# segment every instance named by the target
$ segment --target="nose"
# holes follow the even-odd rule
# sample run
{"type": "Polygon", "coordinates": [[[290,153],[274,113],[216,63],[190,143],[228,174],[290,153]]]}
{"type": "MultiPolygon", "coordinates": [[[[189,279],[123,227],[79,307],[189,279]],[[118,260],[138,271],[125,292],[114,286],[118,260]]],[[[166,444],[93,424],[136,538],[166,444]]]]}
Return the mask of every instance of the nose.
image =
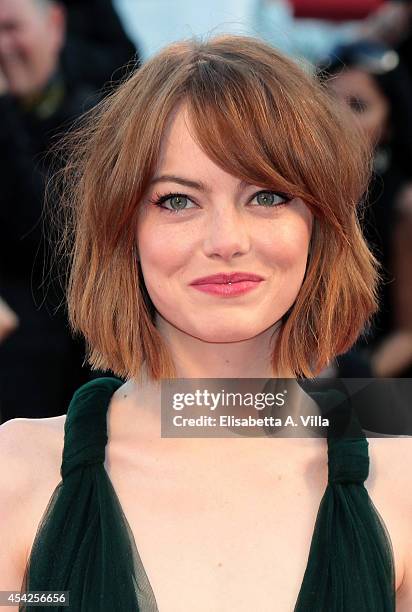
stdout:
{"type": "Polygon", "coordinates": [[[207,217],[207,228],[205,229],[204,250],[205,254],[209,257],[220,258],[229,262],[231,258],[247,253],[250,248],[250,237],[246,221],[240,212],[233,205],[225,206],[221,205],[216,207],[207,217]]]}

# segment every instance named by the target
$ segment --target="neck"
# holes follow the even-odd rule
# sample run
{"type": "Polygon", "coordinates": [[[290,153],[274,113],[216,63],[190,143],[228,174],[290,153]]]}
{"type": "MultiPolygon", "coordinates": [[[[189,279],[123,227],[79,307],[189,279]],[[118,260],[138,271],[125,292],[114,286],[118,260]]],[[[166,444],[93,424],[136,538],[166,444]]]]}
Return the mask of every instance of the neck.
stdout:
{"type": "MultiPolygon", "coordinates": [[[[223,387],[225,393],[237,392],[252,393],[283,393],[287,389],[284,404],[260,413],[253,408],[236,407],[234,414],[240,417],[250,414],[257,417],[267,414],[273,414],[284,421],[289,416],[299,424],[301,415],[320,415],[316,404],[303,390],[290,372],[275,372],[272,367],[272,357],[273,347],[279,332],[279,324],[274,325],[254,338],[233,342],[212,343],[203,341],[180,331],[159,316],[156,325],[171,354],[176,370],[176,379],[197,379],[184,382],[180,389],[178,380],[176,388],[163,383],[150,381],[145,368],[141,371],[142,379],[135,389],[140,406],[156,430],[159,425],[162,386],[167,396],[170,391],[192,393],[196,390],[206,389],[218,399],[223,387]],[[240,379],[261,379],[249,383],[240,379]],[[212,379],[203,382],[199,379],[212,379]],[[233,379],[227,381],[221,379],[233,379]]],[[[229,423],[228,429],[222,433],[228,437],[239,437],[259,435],[267,436],[267,429],[257,433],[256,428],[249,430],[231,427],[229,423]]],[[[303,427],[289,428],[286,433],[290,436],[306,436],[311,433],[303,427]]],[[[197,417],[200,410],[197,405],[191,408],[185,407],[184,417],[197,417]]],[[[191,442],[187,439],[174,441],[176,445],[190,446],[191,442]]],[[[276,436],[285,434],[281,426],[269,435],[276,436]]],[[[203,412],[208,413],[206,408],[202,408],[203,412]]],[[[220,407],[215,414],[222,412],[220,407]]]]}
{"type": "Polygon", "coordinates": [[[207,454],[213,447],[219,452],[226,448],[225,438],[242,440],[252,447],[260,447],[264,438],[287,438],[295,445],[306,445],[304,438],[310,446],[310,438],[316,437],[320,432],[303,427],[299,417],[320,416],[320,411],[315,401],[304,391],[295,378],[263,379],[248,382],[229,380],[202,380],[187,381],[179,386],[179,381],[172,381],[172,387],[166,382],[150,380],[147,371],[143,369],[145,373],[141,381],[131,380],[124,389],[124,398],[129,397],[134,416],[127,421],[127,436],[142,436],[152,440],[162,438],[162,448],[167,450],[180,449],[182,453],[196,449],[196,453],[200,453],[202,448],[207,454]],[[174,431],[170,426],[171,419],[177,414],[195,418],[202,414],[216,416],[230,414],[242,418],[249,415],[259,417],[271,415],[282,421],[271,428],[256,426],[241,428],[228,421],[222,424],[217,431],[198,426],[196,430],[174,431]],[[278,393],[284,397],[284,403],[277,403],[261,411],[255,410],[253,406],[240,405],[230,408],[230,404],[219,405],[219,394],[222,390],[227,394],[246,395],[251,393],[256,397],[269,394],[276,397],[278,393]],[[179,412],[174,411],[171,396],[175,393],[203,393],[206,388],[208,392],[208,408],[203,405],[194,405],[179,412]],[[297,426],[282,426],[290,416],[297,426]],[[136,421],[136,431],[131,424],[136,421]],[[161,422],[164,430],[161,435],[161,422]],[[214,396],[212,401],[210,393],[214,396]]]}

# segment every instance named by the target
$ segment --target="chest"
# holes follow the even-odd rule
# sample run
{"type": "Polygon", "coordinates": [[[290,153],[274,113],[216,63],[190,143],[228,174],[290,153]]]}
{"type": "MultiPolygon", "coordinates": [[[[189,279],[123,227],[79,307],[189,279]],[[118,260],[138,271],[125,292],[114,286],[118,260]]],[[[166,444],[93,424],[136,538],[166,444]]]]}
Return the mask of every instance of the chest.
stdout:
{"type": "Polygon", "coordinates": [[[240,612],[252,610],[288,612],[294,608],[305,570],[317,512],[326,484],[327,468],[321,461],[316,472],[297,477],[292,470],[280,467],[267,470],[249,468],[249,471],[206,466],[181,473],[155,475],[130,469],[120,462],[112,461],[108,473],[133,533],[138,551],[161,612],[192,610],[202,612],[235,610],[240,612]]]}

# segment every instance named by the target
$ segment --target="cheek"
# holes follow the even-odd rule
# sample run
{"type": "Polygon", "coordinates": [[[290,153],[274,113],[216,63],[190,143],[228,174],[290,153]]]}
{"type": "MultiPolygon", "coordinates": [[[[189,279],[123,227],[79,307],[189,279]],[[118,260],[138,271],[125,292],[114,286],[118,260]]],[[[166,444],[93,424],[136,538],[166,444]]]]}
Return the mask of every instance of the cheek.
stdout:
{"type": "Polygon", "coordinates": [[[273,266],[281,270],[288,271],[294,268],[298,270],[305,266],[308,254],[310,235],[305,226],[293,227],[285,228],[282,232],[277,234],[275,240],[272,240],[269,251],[273,260],[273,266]]]}
{"type": "Polygon", "coordinates": [[[387,113],[385,108],[381,106],[381,107],[376,108],[373,119],[373,123],[371,128],[374,132],[377,139],[381,139],[383,133],[385,129],[387,121],[387,113]]]}
{"type": "Polygon", "coordinates": [[[176,271],[189,263],[192,252],[192,243],[187,227],[169,224],[142,222],[137,233],[138,249],[141,254],[141,263],[143,271],[147,271],[148,278],[154,274],[159,280],[163,277],[171,276],[176,271]]]}
{"type": "Polygon", "coordinates": [[[282,269],[289,270],[295,267],[299,269],[306,264],[311,236],[313,227],[313,216],[310,210],[301,200],[297,200],[296,204],[291,208],[289,216],[284,218],[281,224],[274,224],[273,229],[270,236],[266,234],[266,240],[268,252],[272,254],[274,266],[282,269]]]}
{"type": "Polygon", "coordinates": [[[27,69],[31,69],[31,66],[35,64],[34,59],[36,55],[34,44],[30,37],[22,33],[16,37],[14,51],[21,61],[21,65],[27,69]]]}
{"type": "Polygon", "coordinates": [[[162,226],[157,222],[156,224],[142,224],[137,234],[138,248],[141,268],[147,291],[156,311],[167,319],[173,318],[172,313],[180,312],[180,308],[176,310],[177,301],[181,293],[176,292],[176,282],[190,263],[192,255],[191,245],[187,239],[187,230],[183,233],[176,228],[166,224],[162,226]]]}
{"type": "MultiPolygon", "coordinates": [[[[305,268],[312,229],[313,217],[308,208],[298,201],[290,215],[277,220],[273,223],[267,222],[254,229],[251,238],[251,248],[256,259],[274,269],[289,271],[295,267],[298,271],[305,268]]],[[[142,254],[141,263],[143,271],[147,271],[148,278],[153,272],[158,278],[170,276],[183,268],[190,267],[190,261],[199,244],[199,231],[184,224],[153,223],[149,220],[140,223],[137,234],[138,248],[142,254]]]]}
{"type": "Polygon", "coordinates": [[[30,63],[37,63],[47,55],[47,50],[50,44],[50,32],[46,32],[37,26],[33,26],[33,27],[22,30],[19,34],[17,42],[18,42],[18,49],[21,56],[23,58],[30,63]]]}

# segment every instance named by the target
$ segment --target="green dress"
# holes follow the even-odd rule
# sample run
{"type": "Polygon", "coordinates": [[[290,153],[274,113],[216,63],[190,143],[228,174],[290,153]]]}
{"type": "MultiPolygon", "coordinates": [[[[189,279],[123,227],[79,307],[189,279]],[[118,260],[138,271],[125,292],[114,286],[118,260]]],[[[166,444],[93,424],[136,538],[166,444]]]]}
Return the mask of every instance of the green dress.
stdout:
{"type": "MultiPolygon", "coordinates": [[[[100,378],[83,385],[74,395],[67,412],[61,474],[62,478],[52,495],[39,526],[27,565],[21,591],[69,591],[69,606],[35,606],[20,604],[20,611],[126,612],[158,612],[156,600],[138,553],[134,538],[104,465],[107,430],[106,415],[112,394],[124,383],[116,378],[100,378]]],[[[305,573],[294,612],[393,612],[395,608],[395,583],[393,553],[388,533],[364,486],[369,470],[368,441],[364,435],[351,437],[328,436],[328,483],[319,507],[305,573]]],[[[330,400],[328,393],[318,393],[314,399],[320,405],[330,400]]],[[[273,611],[277,611],[277,602],[273,601],[273,611]]],[[[215,608],[211,600],[210,611],[215,608]]]]}

